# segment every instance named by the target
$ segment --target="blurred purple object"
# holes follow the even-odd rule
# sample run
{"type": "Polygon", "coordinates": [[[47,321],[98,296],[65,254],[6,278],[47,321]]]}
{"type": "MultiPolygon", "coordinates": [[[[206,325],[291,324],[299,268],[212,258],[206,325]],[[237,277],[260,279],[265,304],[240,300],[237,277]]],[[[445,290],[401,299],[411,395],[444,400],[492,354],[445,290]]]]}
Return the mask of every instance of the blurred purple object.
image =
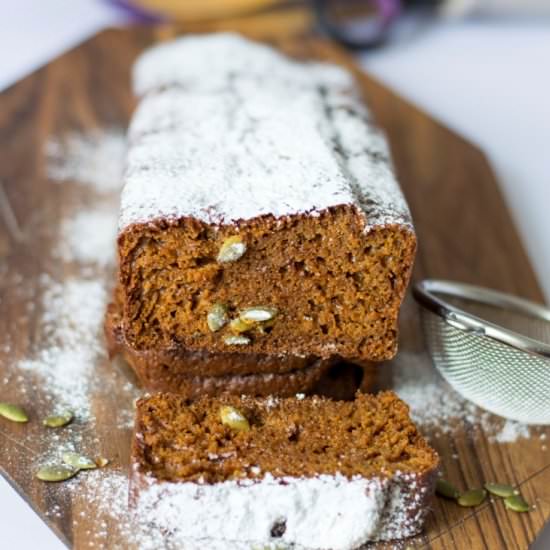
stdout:
{"type": "Polygon", "coordinates": [[[332,8],[339,6],[342,0],[313,0],[318,22],[322,30],[332,38],[350,49],[366,49],[380,46],[388,37],[388,31],[393,22],[398,18],[402,10],[402,0],[363,0],[362,4],[372,7],[372,13],[365,17],[353,18],[345,22],[340,22],[333,16],[332,8]]]}
{"type": "Polygon", "coordinates": [[[133,2],[126,0],[107,0],[107,2],[124,10],[134,21],[144,23],[156,23],[165,21],[166,18],[137,6],[133,2]]]}
{"type": "Polygon", "coordinates": [[[402,10],[402,5],[400,0],[375,0],[375,3],[378,7],[379,12],[381,20],[387,25],[399,16],[402,10]]]}

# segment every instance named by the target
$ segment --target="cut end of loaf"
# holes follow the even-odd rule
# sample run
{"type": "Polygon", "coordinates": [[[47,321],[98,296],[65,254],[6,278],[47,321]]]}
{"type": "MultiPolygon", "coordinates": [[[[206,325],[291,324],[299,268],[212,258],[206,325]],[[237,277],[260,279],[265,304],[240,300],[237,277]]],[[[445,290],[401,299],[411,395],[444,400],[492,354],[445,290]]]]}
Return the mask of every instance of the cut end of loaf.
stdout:
{"type": "Polygon", "coordinates": [[[340,206],[315,216],[300,215],[279,220],[267,217],[233,226],[212,226],[190,219],[133,226],[119,236],[122,287],[124,291],[125,338],[137,349],[169,348],[176,346],[222,352],[258,353],[329,356],[375,360],[390,359],[396,352],[398,311],[410,276],[416,244],[414,232],[402,226],[378,226],[365,233],[362,217],[351,207],[340,206]],[[269,321],[239,327],[237,319],[247,310],[259,307],[275,312],[269,321]],[[245,251],[232,261],[220,261],[220,253],[225,243],[236,237],[245,245],[245,251]],[[227,323],[213,331],[208,319],[209,313],[216,304],[223,304],[227,311],[227,323]],[[238,342],[233,336],[245,337],[238,342]]]}
{"type": "Polygon", "coordinates": [[[292,477],[310,477],[340,474],[350,479],[354,477],[390,476],[397,472],[411,472],[422,474],[431,470],[437,465],[437,456],[421,436],[409,417],[407,405],[391,392],[384,392],[376,396],[359,393],[354,401],[335,401],[321,397],[257,398],[238,396],[202,397],[193,402],[171,394],[160,394],[140,400],[137,407],[136,442],[134,458],[138,468],[159,480],[211,483],[248,478],[261,478],[266,472],[277,478],[292,477]],[[235,431],[220,420],[220,409],[227,406],[235,408],[248,419],[250,430],[245,432],[235,431]]]}

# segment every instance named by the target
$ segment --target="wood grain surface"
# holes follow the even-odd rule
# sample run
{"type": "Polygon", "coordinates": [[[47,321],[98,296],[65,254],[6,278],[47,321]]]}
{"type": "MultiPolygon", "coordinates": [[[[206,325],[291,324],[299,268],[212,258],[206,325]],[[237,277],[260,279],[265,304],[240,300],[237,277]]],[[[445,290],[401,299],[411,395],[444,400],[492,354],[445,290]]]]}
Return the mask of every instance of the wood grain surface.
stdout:
{"type": "MultiPolygon", "coordinates": [[[[68,490],[67,485],[41,483],[32,476],[39,461],[51,448],[51,437],[37,421],[53,407],[36,373],[17,369],[17,362],[32,353],[33,345],[41,339],[40,306],[43,289],[40,277],[45,272],[59,282],[79,274],[80,267],[56,261],[51,253],[59,237],[59,222],[74,205],[94,200],[93,191],[77,185],[49,184],[45,169],[44,144],[50,135],[126,125],[134,104],[129,85],[129,68],[136,55],[151,42],[172,36],[173,29],[108,30],[68,53],[0,95],[0,178],[25,236],[21,243],[2,226],[0,237],[0,401],[19,402],[29,410],[32,422],[20,426],[0,418],[0,470],[69,547],[79,548],[130,548],[117,532],[115,521],[104,515],[83,488],[87,478],[82,474],[72,483],[76,489],[68,490]]],[[[395,95],[369,77],[358,73],[359,80],[381,126],[388,132],[400,180],[412,210],[420,243],[414,278],[441,277],[485,285],[542,302],[542,294],[486,159],[477,149],[395,95]]],[[[502,501],[489,501],[474,509],[465,509],[444,500],[436,500],[424,535],[406,542],[409,547],[439,549],[526,549],[550,516],[550,454],[538,436],[507,444],[498,444],[484,434],[464,424],[448,435],[427,434],[441,456],[445,475],[462,490],[495,480],[516,484],[535,509],[527,514],[515,514],[505,510],[502,501]]],[[[81,438],[81,447],[91,453],[111,458],[111,469],[126,473],[131,430],[127,422],[118,422],[132,414],[132,400],[138,393],[123,369],[114,368],[99,354],[93,376],[102,383],[93,385],[91,400],[96,423],[78,420],[58,437],[81,438]]],[[[407,367],[407,359],[413,352],[428,365],[416,307],[409,297],[402,311],[400,353],[392,363],[383,365],[383,385],[391,387],[393,374],[407,367]]],[[[283,35],[274,40],[282,49],[299,57],[329,59],[353,67],[348,57],[329,43],[307,36],[289,38],[283,35]]],[[[97,275],[108,284],[113,274],[103,271],[97,275]]],[[[538,435],[550,436],[550,429],[539,429],[538,435]]],[[[101,200],[116,201],[116,194],[101,200]]]]}

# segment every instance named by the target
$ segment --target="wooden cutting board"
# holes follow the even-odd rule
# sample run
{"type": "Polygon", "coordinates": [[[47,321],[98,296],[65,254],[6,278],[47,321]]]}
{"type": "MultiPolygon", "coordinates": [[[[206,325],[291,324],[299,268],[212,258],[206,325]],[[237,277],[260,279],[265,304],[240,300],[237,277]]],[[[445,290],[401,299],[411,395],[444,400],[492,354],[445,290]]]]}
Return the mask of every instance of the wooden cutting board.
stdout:
{"type": "MultiPolygon", "coordinates": [[[[0,400],[20,402],[31,412],[31,423],[19,425],[0,419],[0,471],[69,547],[86,548],[101,540],[106,548],[129,548],[116,532],[115,522],[98,509],[98,503],[86,497],[85,491],[67,491],[64,484],[45,484],[32,477],[50,437],[38,421],[52,408],[35,372],[17,370],[17,361],[27,356],[39,336],[39,306],[29,310],[28,301],[40,304],[42,289],[38,276],[45,271],[60,282],[75,274],[79,268],[52,261],[51,251],[58,237],[60,221],[74,203],[90,200],[91,191],[74,185],[52,185],[47,182],[43,146],[49,136],[67,132],[125,125],[134,106],[129,84],[129,68],[136,55],[151,42],[172,36],[172,29],[108,30],[68,53],[0,95],[0,177],[20,225],[30,238],[18,245],[3,226],[0,235],[0,400]]],[[[413,213],[420,243],[414,278],[441,277],[484,285],[543,302],[542,294],[486,159],[477,149],[363,74],[357,75],[380,124],[389,135],[398,174],[413,213]]],[[[479,486],[488,479],[517,484],[535,509],[526,515],[506,512],[501,501],[487,502],[473,510],[437,499],[424,535],[406,543],[412,548],[526,549],[550,516],[550,455],[538,437],[501,445],[465,426],[447,436],[431,437],[441,457],[446,477],[462,489],[479,486]]],[[[132,397],[138,391],[128,386],[128,374],[100,358],[95,367],[96,385],[91,396],[96,424],[77,421],[65,434],[82,437],[82,446],[111,459],[111,469],[126,473],[131,429],[116,420],[132,413],[132,397]]],[[[416,307],[409,297],[402,313],[401,351],[396,360],[382,368],[390,386],[392,369],[405,368],[408,352],[421,353],[424,347],[416,307]]],[[[307,36],[296,38],[280,37],[274,41],[292,55],[332,60],[353,67],[348,57],[332,44],[307,36]]],[[[550,437],[550,428],[538,432],[550,437]]],[[[82,473],[77,483],[86,483],[82,473]]]]}

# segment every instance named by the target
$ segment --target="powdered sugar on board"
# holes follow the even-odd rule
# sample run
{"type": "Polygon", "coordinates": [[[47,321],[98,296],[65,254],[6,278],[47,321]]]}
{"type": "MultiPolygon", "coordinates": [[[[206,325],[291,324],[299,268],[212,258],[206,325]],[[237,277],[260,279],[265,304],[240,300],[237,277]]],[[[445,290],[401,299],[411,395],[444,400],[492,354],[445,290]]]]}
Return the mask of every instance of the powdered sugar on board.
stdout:
{"type": "Polygon", "coordinates": [[[103,318],[114,280],[113,264],[118,212],[118,192],[124,160],[125,136],[122,130],[81,134],[75,133],[51,139],[45,149],[46,169],[52,189],[45,196],[43,209],[47,212],[59,192],[63,194],[61,215],[55,218],[41,217],[38,211],[33,218],[33,239],[19,244],[18,253],[33,255],[32,270],[16,271],[19,263],[1,264],[0,269],[7,293],[1,294],[4,311],[19,311],[2,336],[0,351],[5,362],[0,383],[10,391],[9,400],[23,405],[32,419],[18,434],[16,447],[3,454],[2,464],[16,480],[32,478],[39,466],[61,463],[63,453],[70,451],[84,454],[92,458],[107,456],[112,464],[101,470],[81,473],[68,483],[50,486],[46,515],[53,519],[67,516],[67,498],[70,498],[75,525],[82,521],[89,525],[88,508],[94,498],[109,503],[110,509],[101,509],[90,537],[90,548],[111,548],[105,526],[108,522],[127,523],[127,482],[116,454],[112,453],[112,443],[98,436],[107,429],[114,439],[129,439],[129,428],[133,415],[132,401],[141,393],[122,372],[110,366],[107,360],[102,333],[103,318]],[[74,422],[60,429],[37,427],[46,415],[65,413],[68,409],[74,413],[74,422]],[[108,427],[98,425],[98,413],[110,405],[109,398],[117,394],[116,410],[108,427]],[[20,329],[31,336],[23,350],[17,334],[20,329]],[[82,494],[90,497],[77,515],[77,503],[82,494]],[[33,247],[41,249],[37,255],[33,247]]]}
{"type": "Polygon", "coordinates": [[[105,132],[97,131],[87,134],[69,134],[60,139],[52,138],[46,143],[45,152],[47,161],[46,168],[51,183],[68,185],[68,193],[72,186],[85,186],[83,193],[76,192],[72,208],[59,220],[57,242],[51,253],[53,259],[72,265],[73,276],[58,280],[53,270],[45,269],[33,283],[41,298],[36,339],[27,356],[16,364],[20,372],[30,372],[38,377],[51,401],[58,406],[71,409],[81,418],[89,418],[91,414],[89,400],[97,381],[96,364],[105,358],[102,330],[105,308],[110,298],[109,293],[112,286],[118,209],[117,189],[120,189],[125,147],[124,131],[111,129],[105,132]]]}
{"type": "Polygon", "coordinates": [[[394,176],[386,140],[370,119],[369,113],[360,100],[350,75],[339,67],[314,63],[297,63],[269,48],[232,34],[187,37],[152,48],[139,59],[135,67],[135,86],[137,93],[145,95],[137,109],[129,131],[130,143],[119,225],[121,230],[134,223],[144,223],[161,218],[175,219],[190,216],[208,223],[220,224],[270,215],[280,218],[296,214],[315,214],[334,206],[351,205],[364,217],[365,231],[374,226],[396,223],[411,227],[410,214],[394,176]]]}
{"type": "Polygon", "coordinates": [[[116,249],[113,245],[117,230],[117,217],[113,215],[113,205],[108,205],[91,209],[82,209],[75,212],[75,214],[64,219],[61,224],[61,236],[58,245],[54,251],[55,255],[67,262],[77,262],[83,264],[95,264],[100,267],[115,266],[116,249]]]}
{"type": "Polygon", "coordinates": [[[37,350],[30,358],[21,360],[17,365],[19,369],[36,373],[58,406],[69,408],[85,419],[90,413],[88,401],[96,363],[105,352],[99,336],[107,302],[107,292],[103,281],[73,278],[60,284],[44,274],[40,282],[43,291],[42,312],[40,323],[41,339],[37,350]]]}
{"type": "Polygon", "coordinates": [[[60,137],[52,137],[46,142],[45,149],[47,160],[46,172],[52,183],[61,183],[70,182],[89,187],[99,193],[111,193],[120,191],[124,168],[124,159],[126,151],[126,144],[125,131],[120,128],[111,128],[106,130],[98,130],[85,133],[73,132],[60,137]]]}

